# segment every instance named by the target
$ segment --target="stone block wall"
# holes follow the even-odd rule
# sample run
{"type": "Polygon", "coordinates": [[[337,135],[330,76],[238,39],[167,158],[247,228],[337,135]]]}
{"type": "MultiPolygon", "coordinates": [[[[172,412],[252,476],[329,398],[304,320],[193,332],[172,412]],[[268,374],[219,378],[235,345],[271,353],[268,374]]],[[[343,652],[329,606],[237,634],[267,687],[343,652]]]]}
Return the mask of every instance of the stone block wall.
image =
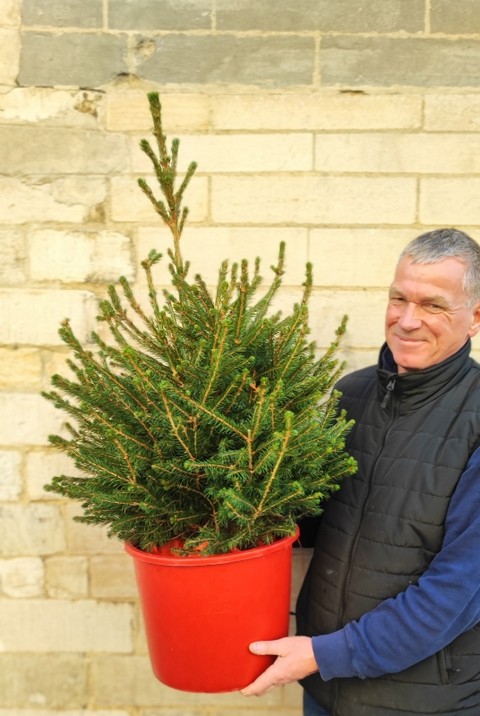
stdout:
{"type": "MultiPolygon", "coordinates": [[[[139,264],[152,247],[165,251],[169,237],[134,182],[151,171],[137,144],[151,130],[145,92],[156,88],[162,95],[167,133],[181,139],[181,162],[197,160],[200,166],[186,199],[191,211],[184,244],[193,268],[213,284],[220,259],[261,256],[267,274],[281,239],[287,243],[287,272],[278,305],[286,308],[299,297],[306,260],[313,260],[315,280],[311,320],[313,337],[324,350],[344,312],[351,316],[342,353],[349,370],[374,361],[382,338],[386,291],[398,253],[409,239],[429,228],[455,224],[480,240],[480,7],[475,0],[295,0],[248,0],[2,0],[0,14],[0,716],[300,716],[300,690],[296,684],[251,701],[236,694],[188,695],[163,687],[151,675],[130,562],[120,544],[107,538],[104,530],[75,523],[79,507],[46,493],[42,487],[55,474],[72,471],[68,463],[48,447],[48,434],[60,430],[63,418],[40,397],[54,372],[64,370],[66,355],[56,331],[66,316],[84,341],[95,326],[96,302],[121,273],[133,281],[140,292],[147,291],[139,264]]],[[[296,555],[295,592],[309,555],[296,555]]]]}

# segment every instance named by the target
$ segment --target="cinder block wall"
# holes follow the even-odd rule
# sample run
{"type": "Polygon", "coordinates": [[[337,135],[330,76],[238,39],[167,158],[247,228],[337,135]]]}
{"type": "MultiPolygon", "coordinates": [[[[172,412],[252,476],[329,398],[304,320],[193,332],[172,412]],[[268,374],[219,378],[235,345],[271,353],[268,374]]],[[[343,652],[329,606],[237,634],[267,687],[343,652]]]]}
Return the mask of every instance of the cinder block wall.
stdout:
{"type": "MultiPolygon", "coordinates": [[[[137,146],[150,129],[145,92],[157,88],[162,94],[167,132],[181,139],[182,163],[196,159],[200,168],[187,197],[191,212],[184,245],[194,267],[213,283],[220,259],[262,256],[267,274],[281,239],[287,242],[288,269],[279,305],[285,307],[298,297],[307,259],[316,267],[311,331],[320,348],[327,346],[343,313],[351,316],[343,353],[351,369],[374,361],[382,336],[386,290],[399,249],[411,238],[427,228],[456,224],[480,240],[480,7],[476,0],[296,0],[176,0],[1,0],[0,19],[0,716],[155,716],[300,715],[300,689],[295,685],[249,701],[236,694],[192,696],[161,686],[150,672],[131,568],[120,544],[107,539],[104,531],[73,522],[78,507],[44,493],[43,484],[70,466],[48,447],[47,436],[61,427],[61,417],[40,396],[52,373],[63,368],[66,356],[56,331],[67,315],[83,340],[95,326],[96,301],[121,273],[145,290],[139,263],[152,247],[165,248],[169,238],[134,181],[151,170],[137,146]]],[[[297,585],[306,557],[299,557],[294,568],[297,585]]]]}

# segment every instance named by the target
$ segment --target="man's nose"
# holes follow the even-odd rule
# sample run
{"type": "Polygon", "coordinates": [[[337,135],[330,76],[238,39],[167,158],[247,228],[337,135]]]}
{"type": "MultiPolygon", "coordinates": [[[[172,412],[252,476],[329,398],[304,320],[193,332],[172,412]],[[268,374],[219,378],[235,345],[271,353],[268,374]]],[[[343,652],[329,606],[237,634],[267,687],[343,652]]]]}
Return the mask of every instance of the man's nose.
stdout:
{"type": "Polygon", "coordinates": [[[403,328],[407,330],[411,330],[417,328],[421,325],[421,308],[416,304],[412,302],[409,302],[404,305],[399,317],[398,324],[403,328]]]}

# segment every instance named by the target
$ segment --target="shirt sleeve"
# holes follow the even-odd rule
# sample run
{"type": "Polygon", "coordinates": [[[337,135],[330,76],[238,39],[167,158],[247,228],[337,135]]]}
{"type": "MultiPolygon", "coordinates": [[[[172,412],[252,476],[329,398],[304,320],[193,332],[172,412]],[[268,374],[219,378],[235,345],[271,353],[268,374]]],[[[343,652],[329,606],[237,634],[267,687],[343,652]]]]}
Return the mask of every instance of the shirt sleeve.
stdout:
{"type": "Polygon", "coordinates": [[[341,677],[374,677],[403,670],[435,653],[480,621],[480,457],[480,448],[471,457],[451,499],[445,523],[445,532],[442,547],[418,581],[396,596],[380,603],[376,608],[332,634],[313,637],[313,648],[321,676],[325,680],[341,677]]]}

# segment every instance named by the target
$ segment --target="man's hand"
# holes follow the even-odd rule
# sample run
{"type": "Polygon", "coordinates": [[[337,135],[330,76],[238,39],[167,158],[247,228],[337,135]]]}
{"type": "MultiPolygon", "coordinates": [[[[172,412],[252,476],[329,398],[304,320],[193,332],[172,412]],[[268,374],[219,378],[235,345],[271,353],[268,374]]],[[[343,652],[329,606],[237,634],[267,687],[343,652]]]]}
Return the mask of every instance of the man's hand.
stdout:
{"type": "Polygon", "coordinates": [[[275,655],[279,658],[268,668],[251,684],[240,691],[245,696],[262,695],[274,687],[296,681],[318,671],[318,666],[315,660],[311,638],[304,636],[288,637],[272,641],[264,641],[251,643],[249,648],[252,653],[262,655],[275,655]]]}

